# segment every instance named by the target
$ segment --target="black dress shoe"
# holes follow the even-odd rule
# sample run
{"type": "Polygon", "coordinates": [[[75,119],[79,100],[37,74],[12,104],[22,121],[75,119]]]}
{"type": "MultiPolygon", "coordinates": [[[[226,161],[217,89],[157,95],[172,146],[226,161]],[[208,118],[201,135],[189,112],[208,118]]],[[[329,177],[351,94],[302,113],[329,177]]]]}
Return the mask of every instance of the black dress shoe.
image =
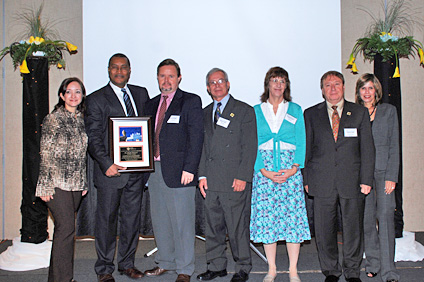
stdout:
{"type": "Polygon", "coordinates": [[[339,279],[337,276],[333,275],[330,275],[326,277],[325,282],[337,282],[339,279]]]}
{"type": "Polygon", "coordinates": [[[203,273],[198,275],[197,278],[198,280],[203,281],[208,281],[213,279],[217,277],[222,277],[227,275],[227,273],[226,269],[219,271],[215,271],[207,270],[207,271],[203,273]]]}
{"type": "Polygon", "coordinates": [[[346,281],[349,282],[362,282],[360,278],[346,278],[346,281]]]}
{"type": "Polygon", "coordinates": [[[97,275],[98,279],[98,282],[115,282],[115,280],[112,275],[113,274],[99,274],[101,275],[97,275]]]}
{"type": "Polygon", "coordinates": [[[249,277],[247,273],[242,270],[238,271],[240,272],[234,274],[231,280],[231,282],[243,282],[247,281],[249,277]]]}
{"type": "Polygon", "coordinates": [[[121,275],[125,275],[129,277],[130,278],[135,279],[142,278],[144,275],[141,271],[134,267],[126,269],[118,269],[118,270],[121,275]]]}

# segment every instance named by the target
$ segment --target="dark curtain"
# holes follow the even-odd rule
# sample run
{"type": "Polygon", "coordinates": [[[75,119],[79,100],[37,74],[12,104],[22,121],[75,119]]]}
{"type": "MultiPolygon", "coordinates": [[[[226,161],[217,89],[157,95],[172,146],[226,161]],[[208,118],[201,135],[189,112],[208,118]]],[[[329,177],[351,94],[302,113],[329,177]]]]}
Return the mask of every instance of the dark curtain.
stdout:
{"type": "Polygon", "coordinates": [[[46,204],[39,198],[35,198],[35,189],[38,178],[40,157],[39,153],[40,149],[41,128],[43,119],[49,112],[49,95],[48,60],[44,57],[32,57],[27,59],[28,68],[31,73],[23,75],[23,159],[22,178],[23,186],[21,210],[22,218],[21,241],[29,243],[42,243],[48,238],[47,225],[48,210],[46,204]]]}
{"type": "MultiPolygon", "coordinates": [[[[83,199],[77,215],[77,236],[94,236],[95,224],[95,216],[96,208],[97,192],[93,182],[93,159],[88,156],[88,168],[87,166],[88,175],[89,191],[83,199]]],[[[150,205],[148,188],[144,189],[141,211],[140,234],[144,236],[153,236],[153,232],[150,213],[150,205]]],[[[195,201],[196,205],[196,219],[195,226],[197,235],[204,235],[204,200],[197,188],[195,201]]]]}
{"type": "Polygon", "coordinates": [[[392,78],[396,67],[396,63],[395,59],[389,61],[383,62],[381,55],[376,55],[374,59],[374,73],[381,82],[383,93],[383,103],[388,103],[393,105],[396,107],[399,121],[399,135],[400,155],[399,178],[395,189],[396,207],[394,212],[395,214],[395,230],[396,238],[401,238],[404,225],[403,216],[403,199],[402,195],[403,187],[403,172],[402,149],[402,123],[401,100],[401,93],[400,78],[392,78]]]}

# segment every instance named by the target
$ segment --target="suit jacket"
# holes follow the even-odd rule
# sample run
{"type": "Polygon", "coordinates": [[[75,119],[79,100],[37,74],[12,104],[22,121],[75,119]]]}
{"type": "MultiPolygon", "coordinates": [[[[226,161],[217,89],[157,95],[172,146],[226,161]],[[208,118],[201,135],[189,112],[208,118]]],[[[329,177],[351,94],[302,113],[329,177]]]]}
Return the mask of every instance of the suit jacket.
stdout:
{"type": "MultiPolygon", "coordinates": [[[[166,112],[159,137],[161,167],[163,178],[167,186],[173,188],[189,186],[196,186],[198,182],[197,171],[201,155],[203,142],[203,120],[202,105],[200,96],[177,89],[173,99],[166,112]],[[185,186],[181,184],[181,179],[182,171],[186,171],[195,174],[194,180],[185,186]],[[170,116],[179,116],[178,124],[170,122],[170,116]]],[[[153,116],[153,124],[155,123],[157,111],[160,103],[161,95],[158,95],[146,104],[146,114],[153,116]]]]}
{"type": "Polygon", "coordinates": [[[331,197],[336,189],[342,198],[358,198],[361,194],[360,184],[364,184],[372,186],[375,160],[375,150],[371,130],[371,126],[368,113],[365,107],[344,100],[344,106],[340,122],[337,142],[334,141],[332,130],[328,114],[326,102],[325,101],[306,110],[304,114],[305,118],[306,134],[306,158],[304,172],[304,185],[309,185],[309,195],[319,197],[331,197]],[[345,129],[353,129],[354,132],[352,137],[345,133],[345,129]]]}
{"type": "Polygon", "coordinates": [[[208,191],[212,191],[229,192],[233,191],[232,185],[234,178],[248,182],[252,182],[254,165],[256,159],[257,151],[257,134],[256,119],[254,109],[246,103],[237,100],[230,96],[229,100],[222,113],[221,117],[230,121],[227,128],[218,125],[214,128],[212,115],[213,107],[213,102],[204,109],[204,115],[205,135],[202,155],[199,168],[199,176],[207,177],[208,191]]]}
{"type": "Polygon", "coordinates": [[[372,131],[376,152],[375,171],[385,171],[385,180],[397,182],[398,178],[400,157],[399,152],[399,126],[396,108],[389,104],[378,104],[372,127],[372,131]]]}
{"type": "MultiPolygon", "coordinates": [[[[88,147],[88,151],[94,160],[94,183],[97,187],[116,188],[122,188],[128,181],[129,177],[129,173],[123,173],[118,177],[107,177],[105,174],[107,170],[113,163],[110,157],[109,140],[109,117],[122,117],[126,116],[121,104],[119,100],[109,84],[87,96],[86,103],[86,109],[85,121],[86,131],[89,138],[88,147]]],[[[143,87],[127,84],[136,105],[138,116],[144,116],[145,104],[149,99],[147,90],[143,87]]],[[[149,173],[144,176],[148,177],[149,173]]]]}

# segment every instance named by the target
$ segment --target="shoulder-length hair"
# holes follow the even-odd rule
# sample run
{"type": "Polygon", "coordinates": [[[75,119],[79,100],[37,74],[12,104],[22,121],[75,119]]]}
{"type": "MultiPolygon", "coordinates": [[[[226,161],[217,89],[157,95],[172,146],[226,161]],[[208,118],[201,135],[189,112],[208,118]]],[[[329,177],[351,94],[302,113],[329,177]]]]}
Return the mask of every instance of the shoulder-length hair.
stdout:
{"type": "Polygon", "coordinates": [[[267,71],[264,81],[264,91],[260,98],[261,102],[265,102],[268,100],[269,96],[269,83],[271,79],[277,77],[281,77],[285,80],[286,84],[286,87],[284,92],[283,95],[284,100],[289,101],[293,100],[292,99],[290,92],[290,82],[288,72],[284,69],[280,67],[274,67],[270,69],[267,71]]]}
{"type": "Polygon", "coordinates": [[[75,82],[79,83],[80,86],[83,94],[81,103],[78,105],[77,110],[83,114],[85,113],[85,107],[86,91],[83,83],[79,78],[75,77],[71,77],[63,80],[60,86],[58,91],[58,95],[59,99],[57,104],[55,106],[53,111],[55,111],[61,107],[65,107],[65,103],[64,101],[60,96],[60,94],[65,94],[68,87],[70,83],[75,82]]]}
{"type": "Polygon", "coordinates": [[[381,102],[382,96],[382,87],[380,82],[377,77],[373,74],[369,73],[365,73],[358,79],[356,83],[355,98],[355,102],[358,104],[364,105],[364,103],[360,95],[360,90],[367,82],[371,82],[374,84],[375,94],[375,99],[374,106],[381,102]]]}

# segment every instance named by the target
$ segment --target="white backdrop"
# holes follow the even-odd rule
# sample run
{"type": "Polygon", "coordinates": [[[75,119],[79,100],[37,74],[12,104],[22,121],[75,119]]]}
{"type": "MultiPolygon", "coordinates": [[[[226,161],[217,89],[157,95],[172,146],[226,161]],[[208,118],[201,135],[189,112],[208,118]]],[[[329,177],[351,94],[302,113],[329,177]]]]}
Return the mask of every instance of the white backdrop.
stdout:
{"type": "Polygon", "coordinates": [[[214,67],[219,67],[227,71],[231,85],[230,93],[236,98],[253,105],[259,103],[259,97],[263,91],[263,81],[268,68],[275,66],[281,66],[289,72],[291,83],[293,101],[305,108],[322,101],[319,81],[322,74],[329,70],[341,70],[341,53],[340,0],[312,0],[299,1],[285,0],[217,0],[213,1],[193,0],[172,1],[168,0],[101,0],[83,0],[84,68],[84,83],[89,93],[103,86],[108,82],[107,65],[110,56],[118,52],[124,53],[130,58],[132,71],[130,83],[147,87],[151,98],[159,93],[156,78],[156,67],[164,58],[172,58],[178,62],[181,68],[183,78],[179,88],[201,95],[204,107],[212,101],[206,91],[205,78],[207,72],[214,67]]]}

